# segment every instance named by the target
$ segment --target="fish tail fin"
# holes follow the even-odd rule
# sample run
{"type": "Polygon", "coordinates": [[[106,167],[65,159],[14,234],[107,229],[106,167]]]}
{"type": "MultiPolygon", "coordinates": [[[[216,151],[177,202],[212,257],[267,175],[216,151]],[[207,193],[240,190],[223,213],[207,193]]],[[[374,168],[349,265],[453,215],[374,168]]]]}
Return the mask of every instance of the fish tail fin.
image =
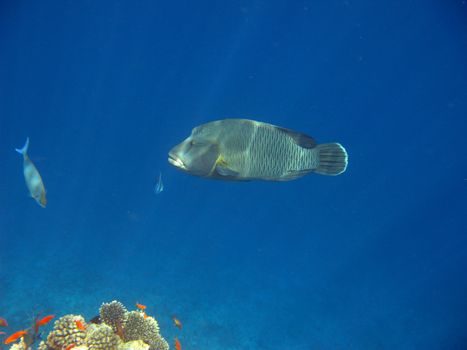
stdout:
{"type": "Polygon", "coordinates": [[[27,139],[23,147],[20,149],[15,148],[16,151],[24,156],[28,154],[27,153],[29,145],[29,137],[27,137],[27,139]]]}
{"type": "Polygon", "coordinates": [[[324,175],[339,175],[345,171],[348,163],[348,155],[345,149],[341,144],[337,143],[328,143],[319,145],[315,148],[318,150],[319,163],[318,168],[315,169],[315,172],[324,175]]]}

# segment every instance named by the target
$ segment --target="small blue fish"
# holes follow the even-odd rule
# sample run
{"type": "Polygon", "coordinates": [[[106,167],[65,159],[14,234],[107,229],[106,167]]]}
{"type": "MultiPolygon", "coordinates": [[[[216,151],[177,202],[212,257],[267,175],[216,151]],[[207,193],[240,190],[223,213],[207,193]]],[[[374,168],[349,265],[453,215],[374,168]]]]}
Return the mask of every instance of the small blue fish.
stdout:
{"type": "Polygon", "coordinates": [[[154,188],[154,193],[156,194],[160,194],[164,189],[164,185],[162,179],[161,173],[160,172],[158,179],[158,180],[154,188]]]}

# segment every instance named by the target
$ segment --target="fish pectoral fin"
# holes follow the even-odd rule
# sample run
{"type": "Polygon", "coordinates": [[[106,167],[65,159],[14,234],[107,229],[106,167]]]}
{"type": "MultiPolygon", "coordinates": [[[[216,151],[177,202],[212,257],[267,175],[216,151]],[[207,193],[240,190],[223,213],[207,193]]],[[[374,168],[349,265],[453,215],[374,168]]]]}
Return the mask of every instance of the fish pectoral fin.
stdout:
{"type": "Polygon", "coordinates": [[[239,173],[225,166],[219,165],[217,165],[216,168],[215,167],[217,173],[222,176],[227,176],[234,177],[239,175],[239,173]]]}
{"type": "Polygon", "coordinates": [[[238,176],[239,172],[236,171],[229,167],[228,164],[222,156],[219,156],[216,162],[215,169],[215,170],[219,175],[227,177],[234,177],[238,176]]]}

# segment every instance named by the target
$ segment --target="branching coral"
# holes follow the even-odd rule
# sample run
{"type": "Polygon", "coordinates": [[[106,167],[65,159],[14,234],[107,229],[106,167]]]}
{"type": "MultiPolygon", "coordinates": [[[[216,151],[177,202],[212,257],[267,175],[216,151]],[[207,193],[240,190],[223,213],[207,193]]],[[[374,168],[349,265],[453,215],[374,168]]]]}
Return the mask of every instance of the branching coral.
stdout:
{"type": "Polygon", "coordinates": [[[122,303],[114,300],[110,303],[103,303],[99,311],[101,320],[106,324],[112,328],[114,332],[118,332],[125,325],[127,317],[128,312],[122,303]]]}
{"type": "Polygon", "coordinates": [[[120,343],[120,339],[113,331],[111,327],[105,324],[95,325],[93,324],[88,327],[87,331],[87,335],[85,341],[86,344],[90,350],[117,350],[120,343]]]}
{"type": "Polygon", "coordinates": [[[78,329],[76,322],[77,321],[84,323],[84,320],[82,316],[75,315],[66,315],[55,321],[53,331],[48,335],[47,340],[47,346],[54,350],[61,350],[65,348],[71,344],[76,344],[76,346],[82,345],[86,336],[86,331],[78,329]]]}
{"type": "Polygon", "coordinates": [[[38,350],[48,350],[50,349],[44,341],[42,341],[39,343],[38,350]]]}
{"type": "Polygon", "coordinates": [[[169,345],[167,341],[159,335],[159,336],[154,338],[151,342],[150,346],[150,350],[169,350],[169,345]]]}
{"type": "Polygon", "coordinates": [[[143,340],[133,340],[135,341],[131,341],[124,343],[123,343],[119,346],[118,350],[149,350],[150,346],[142,341],[143,340]]]}
{"type": "Polygon", "coordinates": [[[10,348],[10,350],[26,350],[26,344],[25,344],[23,339],[21,339],[19,343],[13,344],[10,348]]]}
{"type": "Polygon", "coordinates": [[[138,340],[142,340],[150,346],[150,350],[168,350],[169,348],[168,343],[161,336],[159,332],[159,327],[157,322],[154,318],[150,317],[145,318],[143,313],[134,311],[128,313],[128,318],[124,330],[124,341],[138,340]]]}

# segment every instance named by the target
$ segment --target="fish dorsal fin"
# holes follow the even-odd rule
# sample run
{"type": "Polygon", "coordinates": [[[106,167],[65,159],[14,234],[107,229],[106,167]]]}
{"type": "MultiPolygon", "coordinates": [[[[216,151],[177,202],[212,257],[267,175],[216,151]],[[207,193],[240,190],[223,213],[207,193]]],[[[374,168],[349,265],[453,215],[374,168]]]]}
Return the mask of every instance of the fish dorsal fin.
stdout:
{"type": "Polygon", "coordinates": [[[317,142],[311,137],[305,134],[288,129],[280,127],[277,127],[278,130],[286,134],[293,139],[296,144],[304,148],[310,149],[315,147],[317,146],[317,142]]]}

